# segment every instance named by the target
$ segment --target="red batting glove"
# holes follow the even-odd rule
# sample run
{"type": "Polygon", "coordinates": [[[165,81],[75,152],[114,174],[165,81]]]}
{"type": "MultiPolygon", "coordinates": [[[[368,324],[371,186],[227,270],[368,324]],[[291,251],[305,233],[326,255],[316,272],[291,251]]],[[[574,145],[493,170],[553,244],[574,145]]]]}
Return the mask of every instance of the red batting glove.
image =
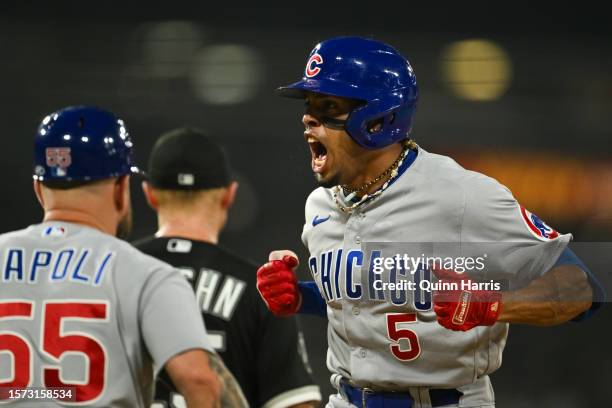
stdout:
{"type": "Polygon", "coordinates": [[[275,316],[290,316],[294,314],[299,310],[301,303],[301,295],[297,283],[297,279],[293,269],[298,266],[298,261],[294,256],[286,255],[280,260],[273,260],[260,267],[257,272],[257,288],[268,308],[275,316]]]}
{"type": "Polygon", "coordinates": [[[502,310],[501,291],[480,290],[462,289],[462,282],[470,285],[475,282],[470,280],[465,274],[460,274],[453,271],[434,269],[434,273],[442,284],[455,283],[457,290],[449,289],[435,290],[433,294],[434,310],[438,318],[438,323],[448,329],[456,331],[466,331],[478,326],[490,326],[496,322],[502,310]]]}

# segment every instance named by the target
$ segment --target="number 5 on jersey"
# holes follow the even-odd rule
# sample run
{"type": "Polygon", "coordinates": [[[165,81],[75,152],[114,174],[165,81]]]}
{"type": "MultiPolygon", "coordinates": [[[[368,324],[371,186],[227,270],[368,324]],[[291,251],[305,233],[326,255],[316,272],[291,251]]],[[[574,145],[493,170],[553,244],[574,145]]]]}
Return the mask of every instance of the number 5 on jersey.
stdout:
{"type": "Polygon", "coordinates": [[[413,331],[406,328],[402,328],[401,324],[417,323],[417,318],[416,313],[390,313],[386,315],[387,331],[387,336],[393,343],[389,346],[391,352],[398,360],[405,361],[412,361],[419,357],[421,350],[417,334],[413,331]]]}

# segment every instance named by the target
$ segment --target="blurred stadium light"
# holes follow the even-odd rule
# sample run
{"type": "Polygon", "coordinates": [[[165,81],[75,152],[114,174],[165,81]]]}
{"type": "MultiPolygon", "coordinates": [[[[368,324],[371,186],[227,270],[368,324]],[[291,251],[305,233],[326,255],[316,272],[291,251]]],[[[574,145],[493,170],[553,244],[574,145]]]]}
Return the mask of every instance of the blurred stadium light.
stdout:
{"type": "Polygon", "coordinates": [[[137,38],[141,35],[144,68],[140,73],[160,78],[176,78],[187,74],[196,51],[201,47],[203,39],[202,31],[198,25],[188,21],[166,21],[162,22],[146,24],[138,30],[137,38]]]}
{"type": "Polygon", "coordinates": [[[587,157],[582,158],[556,153],[537,151],[524,151],[505,149],[500,151],[466,150],[451,154],[460,164],[469,169],[481,172],[496,179],[508,187],[523,206],[537,213],[558,221],[573,222],[595,218],[602,227],[612,227],[612,161],[587,157]]]}
{"type": "Polygon", "coordinates": [[[443,49],[441,56],[441,67],[443,79],[447,84],[454,95],[460,98],[472,101],[489,101],[497,99],[503,95],[510,85],[512,74],[512,66],[510,58],[506,51],[499,45],[489,40],[479,39],[470,39],[451,43],[443,49]]]}
{"type": "Polygon", "coordinates": [[[259,53],[253,48],[242,45],[231,45],[225,44],[207,46],[199,51],[195,57],[193,69],[191,76],[194,93],[203,101],[211,104],[224,105],[244,102],[253,97],[261,81],[263,69],[259,53]]]}

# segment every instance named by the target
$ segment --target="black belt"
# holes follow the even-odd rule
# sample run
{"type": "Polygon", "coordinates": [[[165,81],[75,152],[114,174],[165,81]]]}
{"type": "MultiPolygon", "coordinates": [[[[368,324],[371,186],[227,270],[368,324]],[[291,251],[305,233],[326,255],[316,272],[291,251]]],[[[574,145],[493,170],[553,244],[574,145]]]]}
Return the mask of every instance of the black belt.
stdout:
{"type": "MultiPolygon", "coordinates": [[[[412,408],[414,405],[414,400],[410,394],[406,392],[388,392],[376,391],[366,388],[355,387],[342,380],[340,386],[343,393],[351,404],[359,408],[412,408]]],[[[432,407],[439,407],[449,405],[458,404],[463,393],[456,389],[430,389],[428,390],[432,407]]]]}

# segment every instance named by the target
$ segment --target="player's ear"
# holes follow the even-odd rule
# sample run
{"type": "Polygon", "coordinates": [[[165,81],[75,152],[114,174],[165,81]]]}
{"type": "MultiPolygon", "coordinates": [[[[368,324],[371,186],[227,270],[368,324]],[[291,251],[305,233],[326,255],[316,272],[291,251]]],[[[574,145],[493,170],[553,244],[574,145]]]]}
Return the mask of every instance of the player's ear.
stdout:
{"type": "Polygon", "coordinates": [[[129,193],[130,195],[129,184],[129,176],[125,175],[117,178],[114,184],[114,200],[115,206],[118,212],[122,213],[126,211],[126,209],[130,207],[130,200],[129,193]]]}
{"type": "Polygon", "coordinates": [[[233,204],[234,203],[238,187],[238,182],[234,181],[230,183],[230,185],[225,188],[224,191],[221,202],[222,207],[225,209],[229,209],[233,204]]]}
{"type": "Polygon", "coordinates": [[[33,180],[33,189],[37,199],[42,208],[44,209],[44,200],[42,192],[42,184],[37,180],[33,180]]]}
{"type": "Polygon", "coordinates": [[[157,210],[158,208],[158,202],[153,189],[151,185],[146,181],[143,181],[141,184],[144,195],[146,200],[148,204],[153,210],[157,210]]]}

